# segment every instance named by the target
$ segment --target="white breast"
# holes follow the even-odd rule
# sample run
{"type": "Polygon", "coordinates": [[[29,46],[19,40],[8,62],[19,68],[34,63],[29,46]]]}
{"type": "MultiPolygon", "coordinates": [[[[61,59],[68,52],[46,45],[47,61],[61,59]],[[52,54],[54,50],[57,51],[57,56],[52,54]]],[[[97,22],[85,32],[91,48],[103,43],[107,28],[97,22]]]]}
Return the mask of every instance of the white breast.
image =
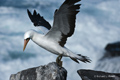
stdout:
{"type": "Polygon", "coordinates": [[[62,48],[58,43],[51,40],[47,38],[43,35],[39,34],[38,34],[34,35],[34,37],[32,39],[36,44],[45,49],[53,53],[58,55],[63,53],[62,48]]]}

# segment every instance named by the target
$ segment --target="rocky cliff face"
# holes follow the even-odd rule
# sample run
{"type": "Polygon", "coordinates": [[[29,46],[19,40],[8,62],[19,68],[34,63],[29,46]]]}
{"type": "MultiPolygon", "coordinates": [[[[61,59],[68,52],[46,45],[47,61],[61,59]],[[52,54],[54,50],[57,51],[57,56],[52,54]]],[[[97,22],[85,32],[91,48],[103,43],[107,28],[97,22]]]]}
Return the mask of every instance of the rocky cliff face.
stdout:
{"type": "Polygon", "coordinates": [[[33,68],[32,68],[25,70],[22,71],[17,73],[18,74],[12,74],[10,78],[10,80],[66,80],[67,76],[67,72],[64,68],[57,65],[57,63],[53,62],[51,63],[50,63],[46,65],[33,68]]]}

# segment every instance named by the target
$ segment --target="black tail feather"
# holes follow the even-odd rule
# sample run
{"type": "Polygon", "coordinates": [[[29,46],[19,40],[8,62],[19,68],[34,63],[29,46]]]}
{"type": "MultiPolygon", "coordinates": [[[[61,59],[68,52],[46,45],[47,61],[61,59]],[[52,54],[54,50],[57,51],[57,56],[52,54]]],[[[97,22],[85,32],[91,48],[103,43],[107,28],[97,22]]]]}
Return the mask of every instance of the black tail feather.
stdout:
{"type": "Polygon", "coordinates": [[[79,60],[83,62],[86,63],[88,63],[86,62],[91,63],[91,59],[90,61],[89,57],[85,56],[80,55],[82,54],[76,54],[81,57],[79,58],[70,57],[71,59],[77,63],[79,63],[78,59],[79,60]]]}
{"type": "Polygon", "coordinates": [[[71,59],[77,63],[79,63],[79,61],[77,59],[69,57],[71,58],[71,59]]]}
{"type": "Polygon", "coordinates": [[[82,54],[77,54],[77,55],[82,57],[84,59],[78,59],[81,61],[85,63],[87,63],[85,62],[91,63],[91,59],[90,61],[89,57],[85,56],[80,55],[82,54]]]}

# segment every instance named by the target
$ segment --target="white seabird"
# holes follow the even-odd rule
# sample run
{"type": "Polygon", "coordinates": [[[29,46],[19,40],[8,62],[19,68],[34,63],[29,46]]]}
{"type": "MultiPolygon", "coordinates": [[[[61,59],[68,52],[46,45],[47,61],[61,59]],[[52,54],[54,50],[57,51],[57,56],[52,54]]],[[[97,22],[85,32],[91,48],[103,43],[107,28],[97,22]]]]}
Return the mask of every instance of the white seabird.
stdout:
{"type": "Polygon", "coordinates": [[[30,39],[38,45],[43,48],[49,51],[54,54],[59,55],[66,56],[64,57],[69,57],[76,62],[79,63],[78,60],[79,60],[86,63],[86,62],[90,62],[90,59],[88,57],[84,56],[83,56],[80,54],[76,54],[71,51],[64,46],[66,42],[68,37],[71,37],[74,32],[75,26],[76,15],[79,11],[80,7],[81,4],[74,4],[80,1],[82,0],[65,0],[63,4],[59,7],[61,8],[55,10],[54,17],[53,27],[51,28],[50,24],[42,17],[34,11],[33,16],[29,11],[28,9],[28,14],[31,20],[34,24],[36,26],[42,26],[46,27],[49,31],[48,33],[44,34],[44,35],[37,32],[33,30],[31,30],[27,31],[24,35],[24,44],[23,51],[25,50],[26,46],[30,39]]]}

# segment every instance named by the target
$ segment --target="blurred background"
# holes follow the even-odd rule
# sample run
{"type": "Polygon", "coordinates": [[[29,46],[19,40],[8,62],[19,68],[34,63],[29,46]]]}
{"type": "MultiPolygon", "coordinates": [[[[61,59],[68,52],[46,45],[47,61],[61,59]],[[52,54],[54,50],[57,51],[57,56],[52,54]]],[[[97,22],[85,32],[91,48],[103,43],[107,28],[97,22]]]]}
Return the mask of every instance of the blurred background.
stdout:
{"type": "MultiPolygon", "coordinates": [[[[83,0],[79,3],[83,4],[81,6],[80,12],[77,16],[75,32],[73,36],[69,38],[65,46],[75,53],[77,54],[81,54],[89,57],[92,61],[91,63],[87,63],[87,64],[80,62],[80,64],[74,63],[71,59],[67,58],[63,58],[63,67],[67,68],[68,74],[67,80],[79,80],[81,79],[77,73],[76,71],[79,69],[88,69],[97,70],[115,73],[120,73],[120,43],[119,44],[120,38],[120,4],[119,6],[120,0],[83,0]],[[109,42],[112,45],[108,45],[109,42]]],[[[63,2],[65,0],[0,0],[0,80],[9,80],[10,75],[18,72],[25,69],[42,65],[46,65],[50,62],[56,61],[55,60],[57,56],[41,48],[37,45],[31,41],[29,42],[25,51],[23,53],[23,45],[24,37],[23,39],[24,34],[27,30],[34,29],[36,29],[31,22],[27,14],[27,9],[29,9],[32,13],[34,9],[35,9],[52,25],[53,21],[53,16],[55,9],[59,8],[59,7],[63,2]]]]}

